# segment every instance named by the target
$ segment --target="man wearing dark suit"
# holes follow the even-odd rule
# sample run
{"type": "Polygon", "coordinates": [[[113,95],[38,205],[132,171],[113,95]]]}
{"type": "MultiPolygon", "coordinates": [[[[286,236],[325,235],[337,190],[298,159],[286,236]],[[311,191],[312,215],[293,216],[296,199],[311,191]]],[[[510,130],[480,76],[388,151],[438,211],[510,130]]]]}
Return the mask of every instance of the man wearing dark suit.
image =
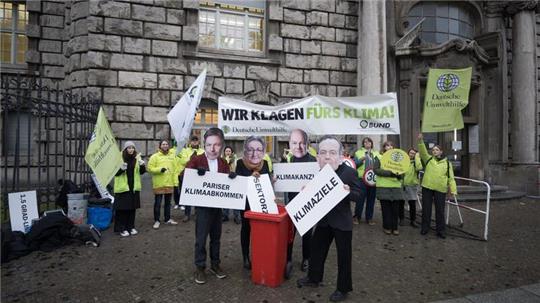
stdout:
{"type": "Polygon", "coordinates": [[[352,255],[352,229],[353,225],[350,207],[350,201],[355,201],[359,198],[360,192],[360,182],[354,169],[342,163],[341,158],[343,148],[340,142],[335,137],[329,136],[323,136],[320,141],[317,160],[321,168],[328,164],[334,169],[336,173],[343,182],[345,190],[350,191],[349,195],[343,199],[325,216],[316,225],[312,238],[311,257],[309,263],[308,275],[302,278],[297,281],[298,287],[306,286],[317,287],[323,278],[324,269],[324,265],[330,245],[334,239],[336,243],[338,267],[337,288],[330,296],[330,302],[342,301],[346,299],[348,292],[352,291],[352,275],[351,271],[352,255]]]}
{"type": "MultiPolygon", "coordinates": [[[[210,272],[216,275],[217,278],[222,279],[226,277],[220,266],[220,241],[222,230],[222,212],[221,208],[198,207],[196,208],[195,249],[194,263],[197,268],[195,274],[195,281],[198,285],[206,283],[206,239],[210,235],[210,245],[209,243],[211,265],[210,272]]],[[[198,169],[197,170],[199,176],[204,176],[207,171],[223,173],[227,173],[231,179],[235,177],[234,173],[230,174],[229,166],[224,159],[220,157],[224,144],[224,136],[222,131],[217,128],[211,128],[204,134],[204,154],[195,156],[187,163],[186,168],[198,169]]]]}

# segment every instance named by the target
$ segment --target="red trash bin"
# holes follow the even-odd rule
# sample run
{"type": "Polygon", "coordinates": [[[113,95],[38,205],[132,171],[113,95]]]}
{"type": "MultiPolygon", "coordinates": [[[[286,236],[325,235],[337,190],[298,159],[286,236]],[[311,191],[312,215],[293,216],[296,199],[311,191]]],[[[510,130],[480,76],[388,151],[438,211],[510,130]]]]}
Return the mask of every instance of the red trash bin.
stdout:
{"type": "Polygon", "coordinates": [[[277,287],[283,282],[286,263],[287,251],[287,244],[289,240],[289,224],[292,224],[286,211],[284,206],[278,205],[279,214],[268,214],[249,211],[244,212],[244,216],[250,220],[251,231],[252,265],[252,281],[256,284],[265,285],[271,287],[277,287]]]}

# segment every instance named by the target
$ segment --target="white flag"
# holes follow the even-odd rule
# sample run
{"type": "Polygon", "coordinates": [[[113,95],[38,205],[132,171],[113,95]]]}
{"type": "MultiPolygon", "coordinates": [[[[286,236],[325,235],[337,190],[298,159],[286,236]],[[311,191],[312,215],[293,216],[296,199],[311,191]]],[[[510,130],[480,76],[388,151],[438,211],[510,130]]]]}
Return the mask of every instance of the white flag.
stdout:
{"type": "Polygon", "coordinates": [[[206,74],[206,69],[201,73],[197,78],[193,84],[189,88],[168,114],[167,118],[178,146],[177,153],[179,152],[188,140],[202,95],[204,89],[206,74]]]}

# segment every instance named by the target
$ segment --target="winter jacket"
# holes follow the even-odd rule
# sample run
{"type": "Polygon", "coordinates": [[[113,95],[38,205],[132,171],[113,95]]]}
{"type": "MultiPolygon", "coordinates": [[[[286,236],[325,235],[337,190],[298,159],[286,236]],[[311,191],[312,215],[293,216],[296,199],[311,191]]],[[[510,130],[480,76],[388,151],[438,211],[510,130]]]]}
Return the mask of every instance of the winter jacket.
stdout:
{"type": "MultiPolygon", "coordinates": [[[[114,177],[114,193],[121,193],[130,191],[128,183],[128,179],[127,172],[124,172],[114,177]]],[[[135,161],[133,179],[133,191],[141,191],[141,176],[140,178],[141,172],[140,166],[137,162],[141,159],[140,154],[137,154],[135,161]]]]}
{"type": "MultiPolygon", "coordinates": [[[[354,160],[357,167],[357,170],[359,178],[363,178],[366,167],[365,165],[366,163],[365,158],[364,160],[360,160],[360,158],[365,157],[365,155],[367,151],[365,148],[362,148],[355,152],[354,156],[354,160]]],[[[376,158],[380,157],[380,153],[372,149],[371,152],[371,157],[373,161],[376,158]]],[[[371,167],[373,167],[373,163],[371,163],[371,167]]]]}
{"type": "Polygon", "coordinates": [[[168,187],[174,187],[177,181],[175,183],[175,179],[178,179],[176,157],[174,153],[169,150],[167,154],[165,154],[160,150],[152,155],[149,160],[147,165],[147,169],[152,175],[153,189],[168,187]],[[161,172],[162,168],[166,168],[166,172],[161,172]]]}
{"type": "Polygon", "coordinates": [[[409,167],[408,171],[406,171],[404,177],[403,181],[403,185],[407,186],[411,186],[418,185],[419,183],[418,173],[423,167],[420,158],[419,154],[416,154],[414,160],[411,160],[411,164],[409,167]]]}
{"type": "Polygon", "coordinates": [[[453,167],[446,158],[439,159],[428,154],[428,151],[422,139],[418,143],[419,152],[422,163],[425,172],[422,179],[421,185],[426,188],[443,193],[447,193],[449,188],[452,194],[457,194],[457,188],[454,176],[453,167]]]}

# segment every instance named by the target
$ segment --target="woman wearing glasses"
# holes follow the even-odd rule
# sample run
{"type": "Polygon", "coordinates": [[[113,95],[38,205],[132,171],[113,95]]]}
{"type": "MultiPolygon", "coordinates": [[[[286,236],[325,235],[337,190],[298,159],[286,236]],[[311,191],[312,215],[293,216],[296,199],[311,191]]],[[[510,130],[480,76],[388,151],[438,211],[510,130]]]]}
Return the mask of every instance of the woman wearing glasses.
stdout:
{"type": "MultiPolygon", "coordinates": [[[[263,137],[251,136],[244,141],[243,158],[238,160],[237,160],[235,172],[240,176],[251,176],[258,177],[263,174],[269,174],[270,172],[268,162],[262,158],[264,158],[266,145],[263,137]]],[[[241,211],[241,218],[242,222],[241,227],[241,243],[243,258],[243,265],[245,269],[251,269],[251,264],[249,251],[250,243],[250,229],[249,220],[244,217],[244,211],[241,211]]],[[[246,205],[245,210],[249,210],[249,204],[246,200],[246,205]]]]}

